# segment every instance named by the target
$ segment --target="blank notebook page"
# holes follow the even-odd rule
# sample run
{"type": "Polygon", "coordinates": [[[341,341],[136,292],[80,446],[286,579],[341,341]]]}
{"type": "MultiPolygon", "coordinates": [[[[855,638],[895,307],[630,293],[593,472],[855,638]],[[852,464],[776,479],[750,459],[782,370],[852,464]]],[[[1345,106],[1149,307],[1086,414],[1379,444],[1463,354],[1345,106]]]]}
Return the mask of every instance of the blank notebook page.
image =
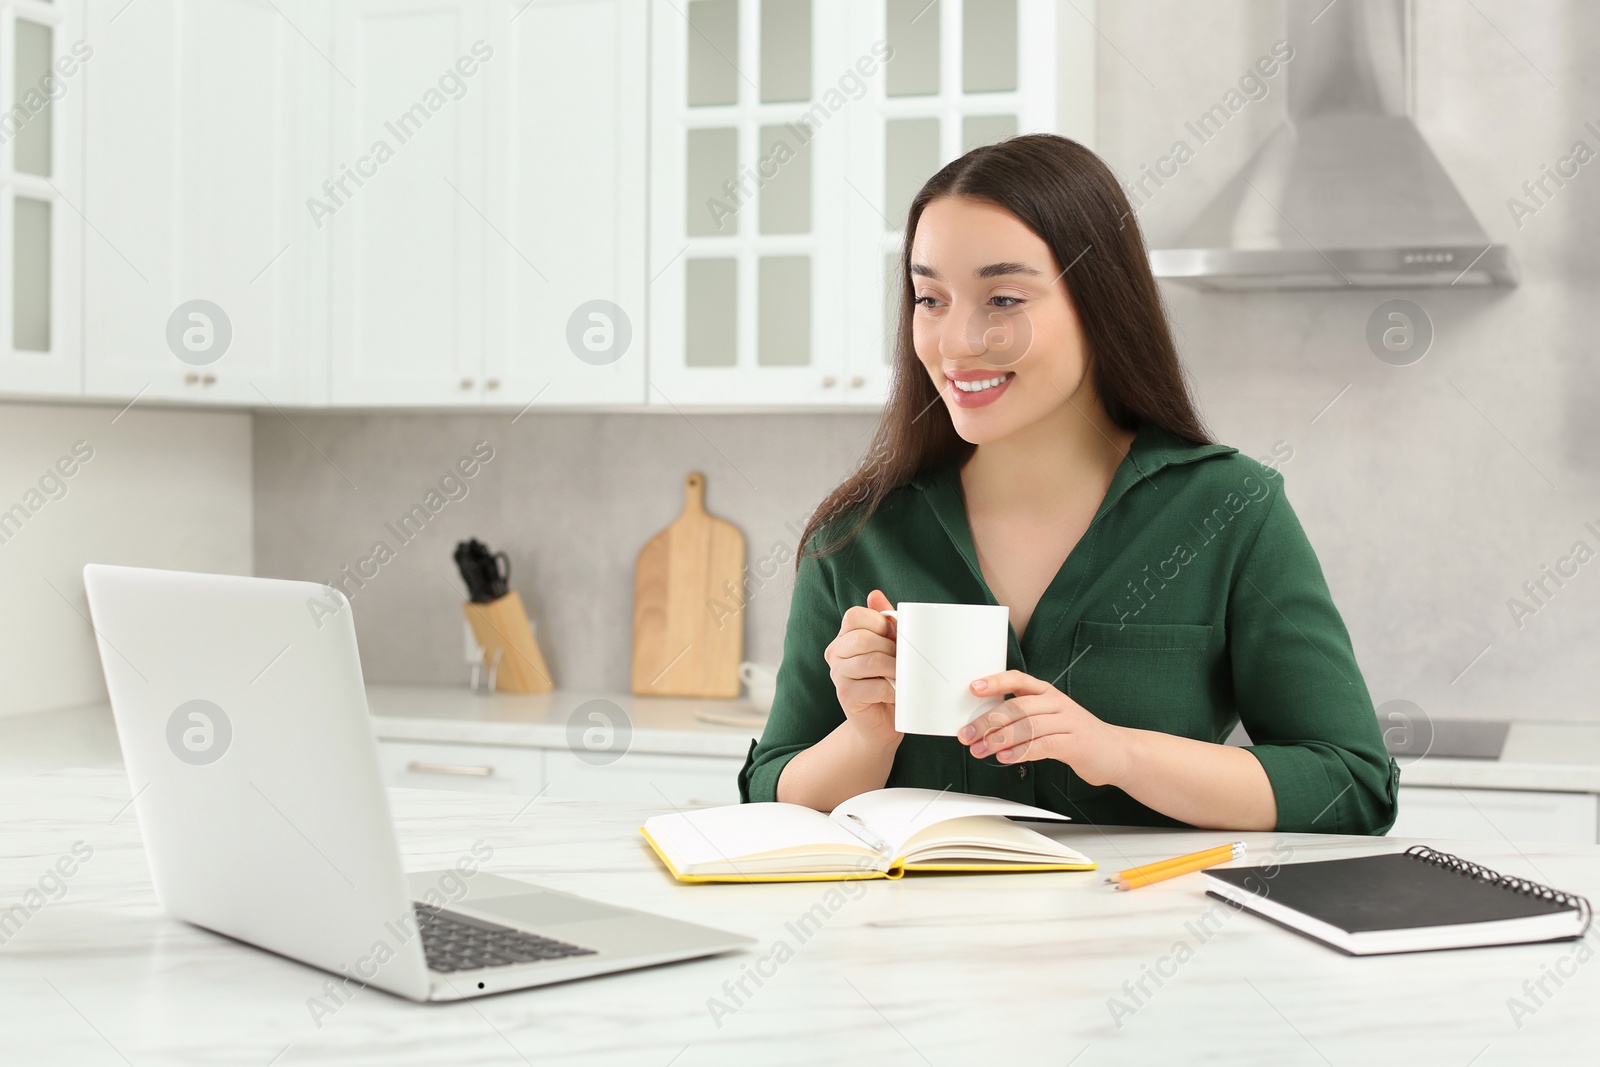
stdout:
{"type": "Polygon", "coordinates": [[[800,805],[771,802],[760,802],[695,810],[654,817],[646,822],[650,835],[679,865],[737,861],[745,857],[803,846],[835,846],[854,851],[865,848],[863,841],[822,813],[800,805]]]}
{"type": "Polygon", "coordinates": [[[898,850],[916,833],[946,820],[976,815],[1017,816],[1064,821],[1068,817],[1047,810],[999,798],[911,787],[894,787],[861,794],[844,802],[834,809],[835,818],[850,813],[859,816],[867,826],[898,850]]]}

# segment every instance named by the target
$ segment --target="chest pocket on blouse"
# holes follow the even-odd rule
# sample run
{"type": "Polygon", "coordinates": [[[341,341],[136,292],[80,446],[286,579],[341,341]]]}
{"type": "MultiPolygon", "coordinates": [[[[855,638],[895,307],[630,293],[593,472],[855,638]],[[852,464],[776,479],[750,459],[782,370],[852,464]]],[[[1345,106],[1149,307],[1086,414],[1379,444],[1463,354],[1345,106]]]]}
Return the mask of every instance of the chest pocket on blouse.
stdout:
{"type": "Polygon", "coordinates": [[[1207,652],[1213,626],[1198,624],[1120,624],[1084,621],[1076,625],[1066,693],[1100,719],[1117,725],[1208,739],[1211,723],[1207,686],[1207,652]]]}

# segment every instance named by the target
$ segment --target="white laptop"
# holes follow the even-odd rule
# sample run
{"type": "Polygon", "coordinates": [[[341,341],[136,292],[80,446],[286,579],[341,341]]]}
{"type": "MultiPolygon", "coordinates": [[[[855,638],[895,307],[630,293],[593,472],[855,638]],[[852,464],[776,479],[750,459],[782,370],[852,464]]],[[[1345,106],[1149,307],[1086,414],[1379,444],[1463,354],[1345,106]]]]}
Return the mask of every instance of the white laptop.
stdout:
{"type": "Polygon", "coordinates": [[[90,564],[84,579],[120,742],[158,900],[175,917],[334,973],[348,992],[367,984],[416,1000],[448,1000],[541,985],[714,954],[754,944],[756,939],[546,889],[480,869],[491,847],[464,828],[458,857],[441,870],[404,873],[380,776],[349,601],[322,584],[90,564]]]}

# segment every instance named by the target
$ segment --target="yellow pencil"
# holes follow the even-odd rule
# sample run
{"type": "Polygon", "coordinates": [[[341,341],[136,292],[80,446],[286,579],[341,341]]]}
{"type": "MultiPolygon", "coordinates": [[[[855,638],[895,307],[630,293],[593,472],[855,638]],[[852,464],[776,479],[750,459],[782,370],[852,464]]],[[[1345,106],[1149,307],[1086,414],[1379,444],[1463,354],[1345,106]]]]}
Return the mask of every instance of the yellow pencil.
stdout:
{"type": "Polygon", "coordinates": [[[1234,842],[1195,852],[1126,869],[1104,879],[1108,884],[1131,876],[1148,874],[1166,867],[1185,864],[1214,854],[1227,855],[1234,849],[1242,846],[1242,842],[1234,842]]]}
{"type": "Polygon", "coordinates": [[[1235,859],[1244,853],[1246,847],[1242,841],[1228,844],[1186,855],[1121,871],[1113,879],[1118,890],[1128,890],[1196,871],[1235,859]]]}

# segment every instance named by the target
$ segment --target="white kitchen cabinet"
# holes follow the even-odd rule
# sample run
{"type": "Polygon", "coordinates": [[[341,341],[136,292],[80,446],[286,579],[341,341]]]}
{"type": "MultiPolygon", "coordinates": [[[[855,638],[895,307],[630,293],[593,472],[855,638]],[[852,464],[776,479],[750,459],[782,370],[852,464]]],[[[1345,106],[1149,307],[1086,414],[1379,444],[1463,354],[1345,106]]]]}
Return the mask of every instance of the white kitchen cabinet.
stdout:
{"type": "MultiPolygon", "coordinates": [[[[86,0],[95,59],[83,65],[83,90],[52,104],[62,171],[53,186],[13,172],[6,148],[3,176],[11,198],[50,190],[50,351],[0,350],[0,390],[273,407],[606,406],[880,405],[887,392],[903,213],[912,191],[936,169],[970,148],[1020,131],[1058,128],[1058,101],[1092,99],[1092,25],[1037,0],[693,0],[678,6],[623,0],[86,0]],[[87,144],[81,205],[71,209],[76,145],[87,144]],[[84,108],[85,137],[74,136],[72,108],[84,108]],[[73,256],[83,248],[81,302],[73,256]]],[[[24,10],[66,25],[76,2],[0,0],[9,28],[24,10]]],[[[0,231],[41,232],[41,212],[31,199],[0,231]]]]}
{"type": "Polygon", "coordinates": [[[84,390],[89,397],[122,400],[140,398],[260,406],[324,402],[317,298],[319,242],[306,203],[326,176],[324,119],[330,70],[314,42],[327,40],[325,6],[314,0],[89,0],[88,19],[94,58],[84,66],[87,94],[86,175],[82,211],[91,231],[85,235],[84,390]]]}
{"type": "Polygon", "coordinates": [[[334,4],[333,64],[340,73],[332,87],[334,172],[342,184],[327,201],[332,212],[319,220],[330,251],[330,400],[335,405],[470,405],[483,403],[485,148],[488,67],[505,61],[503,50],[486,39],[483,0],[341,0],[334,4]]]}
{"type": "Polygon", "coordinates": [[[571,799],[629,800],[678,806],[739,803],[737,776],[742,758],[635,752],[626,752],[612,762],[598,765],[585,762],[568,749],[482,744],[384,739],[378,743],[380,770],[387,785],[571,799]]]}
{"type": "Polygon", "coordinates": [[[648,11],[644,0],[490,0],[490,33],[498,53],[484,71],[488,111],[486,198],[477,224],[484,233],[487,282],[484,377],[486,402],[508,406],[645,402],[646,257],[648,11]]]}
{"type": "Polygon", "coordinates": [[[1600,798],[1590,793],[1441,788],[1403,785],[1399,791],[1399,815],[1388,835],[1397,837],[1505,841],[1515,844],[1546,842],[1594,844],[1600,841],[1600,798]]]}
{"type": "Polygon", "coordinates": [[[543,750],[523,747],[384,740],[378,746],[380,771],[387,785],[397,786],[525,795],[531,797],[539,793],[544,783],[543,750]]]}
{"type": "Polygon", "coordinates": [[[1063,12],[1049,0],[965,0],[926,8],[923,0],[875,0],[853,5],[852,54],[866,54],[874,42],[885,41],[893,50],[893,58],[860,106],[850,109],[849,184],[860,192],[846,201],[844,268],[848,345],[845,352],[850,385],[844,397],[849,403],[879,405],[887,396],[902,281],[899,264],[909,203],[923,183],[946,164],[975,148],[1027,132],[1055,132],[1081,138],[1082,132],[1058,122],[1059,101],[1066,99],[1078,108],[1094,98],[1094,64],[1072,62],[1071,56],[1093,53],[1093,26],[1082,12],[1063,12]]]}
{"type": "Polygon", "coordinates": [[[624,800],[679,806],[709,804],[739,804],[737,778],[742,759],[627,752],[610,764],[596,765],[585,762],[574,753],[564,749],[545,750],[545,796],[572,799],[624,800]]]}
{"type": "Polygon", "coordinates": [[[335,54],[357,88],[335,87],[335,160],[371,176],[328,223],[332,244],[332,402],[337,405],[524,407],[644,402],[647,12],[643,0],[347,0],[337,6],[335,54]],[[405,127],[404,115],[428,117],[405,127]]]}
{"type": "Polygon", "coordinates": [[[1076,57],[1093,26],[1081,16],[1061,25],[1049,0],[704,0],[702,0],[690,0],[679,18],[656,17],[652,29],[651,300],[650,403],[665,405],[879,405],[887,394],[901,230],[913,192],[935,171],[972,148],[1022,132],[1055,131],[1059,96],[1089,97],[1094,89],[1092,64],[1057,64],[1057,48],[1076,57]]]}
{"type": "Polygon", "coordinates": [[[83,384],[80,306],[83,166],[82,155],[85,68],[95,53],[84,37],[83,0],[6,0],[0,3],[0,210],[0,396],[77,396],[83,384]]]}
{"type": "Polygon", "coordinates": [[[842,0],[801,0],[778,6],[763,0],[691,0],[677,17],[658,11],[652,22],[650,403],[664,405],[795,404],[834,402],[843,395],[843,280],[840,273],[846,187],[843,180],[846,143],[845,96],[823,98],[854,57],[846,56],[848,5],[842,0]]]}

